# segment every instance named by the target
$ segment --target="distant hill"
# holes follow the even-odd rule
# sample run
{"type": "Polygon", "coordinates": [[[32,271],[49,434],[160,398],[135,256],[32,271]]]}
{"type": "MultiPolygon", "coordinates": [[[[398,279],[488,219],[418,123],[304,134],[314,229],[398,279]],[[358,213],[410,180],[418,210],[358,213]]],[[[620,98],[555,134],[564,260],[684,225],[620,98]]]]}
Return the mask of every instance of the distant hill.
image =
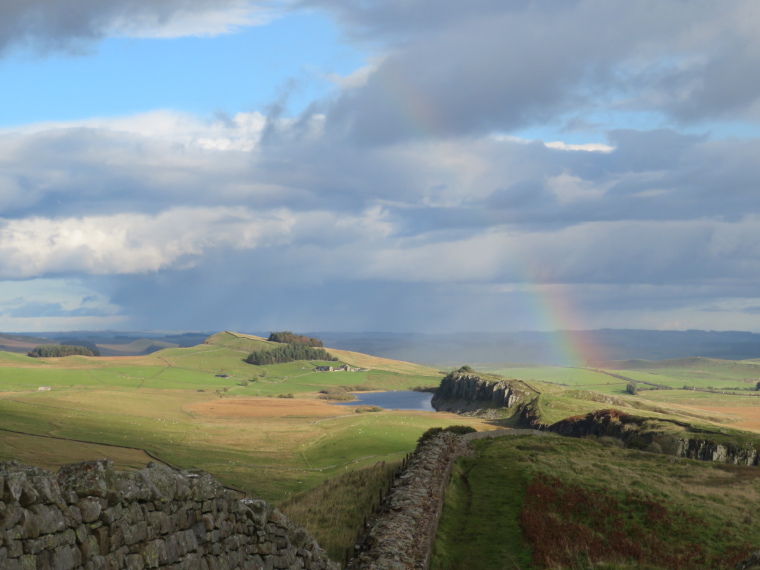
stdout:
{"type": "MultiPolygon", "coordinates": [[[[568,331],[550,332],[528,332],[420,334],[414,333],[354,333],[310,332],[306,334],[322,339],[327,346],[398,360],[442,366],[458,366],[464,363],[474,364],[514,362],[536,364],[570,365],[561,349],[567,343],[568,331]]],[[[702,357],[729,360],[760,359],[760,334],[747,332],[630,330],[603,329],[575,333],[576,339],[602,360],[617,361],[638,359],[655,361],[693,357],[702,357]]]]}
{"type": "Polygon", "coordinates": [[[104,356],[128,356],[147,355],[162,349],[166,348],[195,346],[202,343],[211,333],[206,332],[202,333],[169,333],[144,331],[136,332],[114,331],[52,331],[38,334],[34,336],[19,334],[0,334],[0,350],[9,352],[26,353],[37,346],[49,344],[63,344],[88,347],[92,349],[96,349],[104,356]]]}
{"type": "MultiPolygon", "coordinates": [[[[321,339],[326,347],[394,360],[445,367],[502,363],[548,364],[561,366],[583,364],[579,362],[569,362],[562,348],[568,346],[568,336],[574,336],[574,344],[583,346],[580,352],[593,353],[602,361],[654,361],[698,357],[731,360],[760,359],[760,334],[734,331],[673,331],[602,329],[590,331],[465,333],[432,334],[364,332],[360,333],[308,332],[303,334],[321,339]]],[[[47,332],[30,335],[0,334],[0,350],[24,353],[41,344],[95,344],[104,356],[146,355],[164,348],[196,346],[216,336],[213,332],[117,331],[70,331],[66,332],[47,332]]],[[[259,331],[252,334],[235,333],[239,342],[243,337],[264,343],[271,331],[259,331]]]]}

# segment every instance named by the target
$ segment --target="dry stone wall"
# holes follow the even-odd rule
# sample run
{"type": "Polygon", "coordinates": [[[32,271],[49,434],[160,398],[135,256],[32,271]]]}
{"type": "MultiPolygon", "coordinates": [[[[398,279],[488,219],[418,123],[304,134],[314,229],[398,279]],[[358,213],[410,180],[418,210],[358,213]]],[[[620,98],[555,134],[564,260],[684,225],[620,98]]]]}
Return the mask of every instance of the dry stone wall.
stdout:
{"type": "Polygon", "coordinates": [[[238,493],[225,488],[208,474],[184,471],[178,472],[154,462],[137,472],[115,472],[110,461],[103,460],[64,466],[56,474],[12,462],[0,463],[0,567],[4,570],[139,570],[157,568],[176,570],[293,569],[338,569],[306,531],[290,522],[282,513],[260,500],[240,498],[238,493]]]}
{"type": "Polygon", "coordinates": [[[420,446],[410,457],[406,468],[384,500],[381,513],[372,525],[354,558],[348,565],[348,570],[400,570],[427,569],[442,507],[443,497],[454,461],[460,456],[473,454],[471,444],[453,433],[445,432],[435,436],[420,446]]]}

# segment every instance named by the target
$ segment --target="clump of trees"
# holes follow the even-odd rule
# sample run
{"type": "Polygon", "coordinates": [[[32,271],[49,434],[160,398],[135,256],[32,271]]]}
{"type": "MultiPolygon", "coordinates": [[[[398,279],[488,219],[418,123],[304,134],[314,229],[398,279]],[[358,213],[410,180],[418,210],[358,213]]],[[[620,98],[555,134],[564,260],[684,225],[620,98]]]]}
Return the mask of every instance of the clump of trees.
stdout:
{"type": "Polygon", "coordinates": [[[289,331],[282,331],[280,332],[274,332],[270,333],[268,340],[273,342],[289,344],[300,344],[311,347],[316,347],[320,348],[324,347],[323,342],[316,338],[296,334],[289,331]]]}
{"type": "Polygon", "coordinates": [[[628,383],[626,387],[626,392],[632,395],[637,395],[639,390],[638,391],[638,386],[634,383],[628,383]]]}
{"type": "Polygon", "coordinates": [[[57,357],[62,357],[75,355],[92,356],[100,356],[98,349],[93,349],[82,346],[64,345],[52,345],[41,345],[36,347],[28,353],[28,356],[36,358],[57,357]]]}
{"type": "Polygon", "coordinates": [[[291,362],[301,360],[338,361],[338,359],[332,356],[322,348],[316,348],[297,343],[290,343],[271,349],[262,349],[251,352],[245,359],[246,363],[257,365],[267,365],[291,362]]]}

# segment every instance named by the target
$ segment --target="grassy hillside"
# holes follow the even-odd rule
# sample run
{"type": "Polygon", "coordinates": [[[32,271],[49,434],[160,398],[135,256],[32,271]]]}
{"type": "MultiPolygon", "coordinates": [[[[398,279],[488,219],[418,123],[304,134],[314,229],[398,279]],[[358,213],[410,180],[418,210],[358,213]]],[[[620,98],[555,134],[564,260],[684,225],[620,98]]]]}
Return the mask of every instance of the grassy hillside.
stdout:
{"type": "MultiPolygon", "coordinates": [[[[317,398],[319,391],[339,386],[405,390],[418,385],[435,385],[441,380],[437,371],[423,367],[350,353],[339,353],[340,361],[369,368],[364,372],[314,372],[315,362],[296,362],[260,367],[242,361],[252,349],[276,345],[258,337],[225,332],[211,336],[203,344],[189,348],[169,348],[141,357],[77,357],[34,359],[18,354],[0,352],[0,459],[13,459],[50,468],[81,458],[110,457],[122,468],[132,468],[141,460],[149,460],[141,449],[176,466],[206,469],[224,482],[275,501],[316,486],[328,477],[382,461],[393,461],[413,448],[419,435],[430,427],[463,422],[453,414],[388,411],[364,415],[317,398]]],[[[475,418],[465,421],[482,429],[490,427],[486,422],[475,418]]]]}
{"type": "Polygon", "coordinates": [[[674,569],[731,568],[757,547],[760,521],[753,509],[760,498],[760,469],[698,462],[619,448],[607,441],[579,440],[556,437],[539,438],[520,436],[476,441],[476,457],[459,461],[448,490],[431,566],[434,570],[523,568],[631,568],[674,569]]]}

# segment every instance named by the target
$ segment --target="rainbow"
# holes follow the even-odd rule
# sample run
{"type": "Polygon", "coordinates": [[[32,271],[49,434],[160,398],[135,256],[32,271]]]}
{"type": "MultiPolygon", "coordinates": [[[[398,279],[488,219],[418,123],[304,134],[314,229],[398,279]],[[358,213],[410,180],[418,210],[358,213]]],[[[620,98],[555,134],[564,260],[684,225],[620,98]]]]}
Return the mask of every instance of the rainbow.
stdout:
{"type": "MultiPolygon", "coordinates": [[[[551,339],[550,360],[559,365],[578,367],[589,366],[605,360],[597,344],[588,331],[583,330],[583,320],[564,285],[546,282],[540,275],[541,269],[534,274],[521,281],[533,305],[534,313],[538,317],[537,330],[547,331],[551,339]]],[[[386,101],[394,107],[399,116],[411,130],[422,138],[434,138],[438,143],[437,152],[448,169],[458,172],[460,180],[466,182],[474,180],[481,169],[478,159],[466,151],[463,147],[448,139],[448,132],[443,126],[445,122],[434,102],[427,97],[391,65],[385,65],[379,78],[379,86],[384,92],[386,101]]],[[[522,259],[522,268],[529,268],[532,264],[522,259]]]]}
{"type": "Polygon", "coordinates": [[[546,284],[533,282],[529,284],[528,289],[535,311],[539,319],[539,328],[549,332],[551,336],[551,360],[559,365],[576,367],[593,366],[605,359],[598,345],[587,330],[583,330],[583,320],[565,286],[561,284],[546,284]]]}

